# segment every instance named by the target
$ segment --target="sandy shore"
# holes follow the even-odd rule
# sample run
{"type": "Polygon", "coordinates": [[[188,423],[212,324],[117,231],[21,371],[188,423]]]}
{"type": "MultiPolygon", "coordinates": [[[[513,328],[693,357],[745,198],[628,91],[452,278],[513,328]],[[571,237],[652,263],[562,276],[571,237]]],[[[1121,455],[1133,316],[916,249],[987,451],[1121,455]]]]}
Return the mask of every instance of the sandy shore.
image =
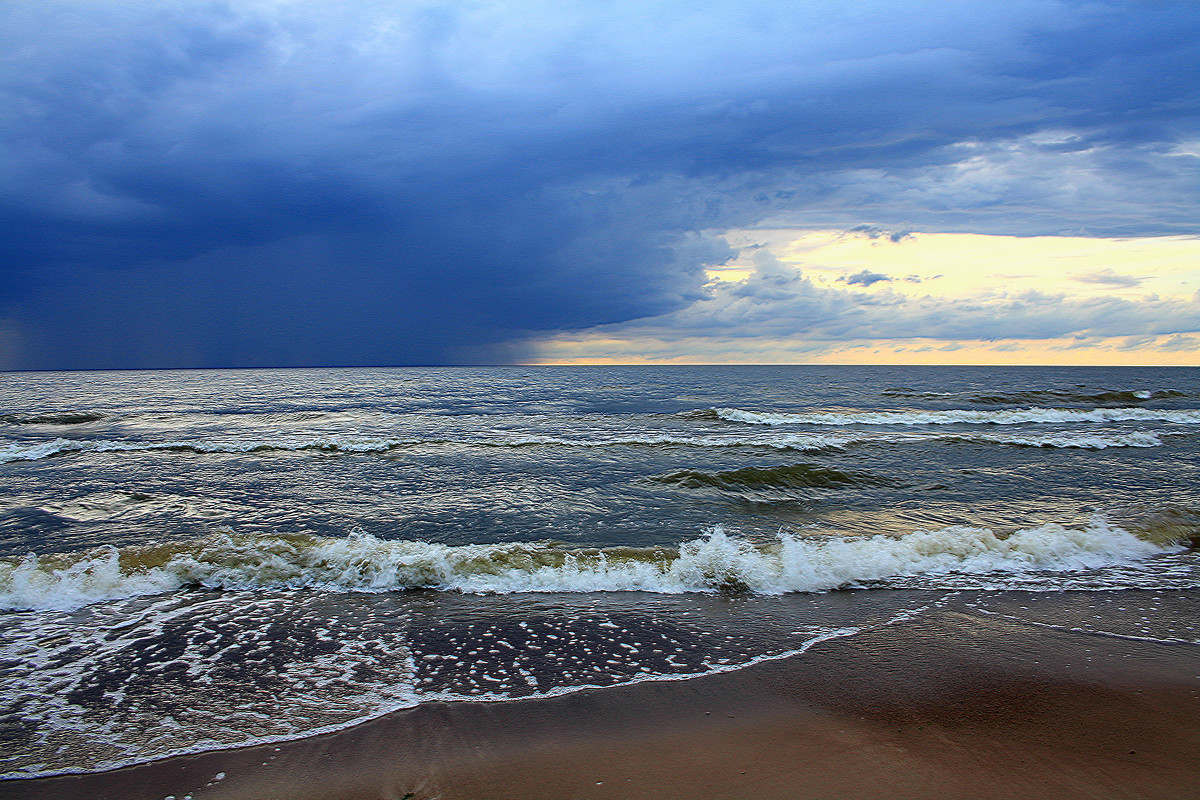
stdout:
{"type": "Polygon", "coordinates": [[[54,800],[164,800],[359,800],[395,798],[462,800],[640,800],[828,800],[852,798],[1012,800],[1016,798],[1199,798],[1200,790],[1200,647],[1074,633],[940,610],[882,629],[819,644],[803,655],[719,675],[580,692],[555,698],[497,703],[429,703],[341,732],[296,742],[178,758],[103,774],[0,782],[0,797],[54,800]]]}

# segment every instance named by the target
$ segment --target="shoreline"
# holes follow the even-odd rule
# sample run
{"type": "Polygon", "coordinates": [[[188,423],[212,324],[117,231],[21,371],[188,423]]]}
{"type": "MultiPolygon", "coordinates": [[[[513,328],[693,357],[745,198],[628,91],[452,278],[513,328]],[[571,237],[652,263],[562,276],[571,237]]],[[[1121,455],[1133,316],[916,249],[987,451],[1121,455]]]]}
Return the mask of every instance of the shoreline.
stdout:
{"type": "Polygon", "coordinates": [[[397,800],[411,794],[413,800],[608,800],[777,800],[855,798],[953,799],[1194,798],[1200,795],[1200,646],[1074,632],[943,609],[888,626],[817,643],[803,654],[685,680],[645,682],[536,699],[480,703],[432,701],[335,732],[292,741],[176,757],[107,772],[2,781],[0,796],[23,800],[184,800],[397,800]]]}

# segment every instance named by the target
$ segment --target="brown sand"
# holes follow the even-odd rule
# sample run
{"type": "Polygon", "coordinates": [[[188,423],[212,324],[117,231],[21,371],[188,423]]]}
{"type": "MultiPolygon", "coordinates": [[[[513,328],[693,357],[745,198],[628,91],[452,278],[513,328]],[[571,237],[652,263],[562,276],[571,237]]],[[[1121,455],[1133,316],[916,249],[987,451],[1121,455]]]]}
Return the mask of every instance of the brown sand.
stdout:
{"type": "Polygon", "coordinates": [[[191,796],[196,800],[359,800],[412,797],[452,800],[832,800],[886,798],[895,800],[1133,798],[1200,798],[1200,648],[1070,633],[941,611],[886,628],[816,645],[807,654],[719,675],[582,692],[555,698],[497,703],[429,703],[344,731],[297,742],[179,758],[102,774],[0,783],[0,797],[54,800],[133,800],[191,796]]]}

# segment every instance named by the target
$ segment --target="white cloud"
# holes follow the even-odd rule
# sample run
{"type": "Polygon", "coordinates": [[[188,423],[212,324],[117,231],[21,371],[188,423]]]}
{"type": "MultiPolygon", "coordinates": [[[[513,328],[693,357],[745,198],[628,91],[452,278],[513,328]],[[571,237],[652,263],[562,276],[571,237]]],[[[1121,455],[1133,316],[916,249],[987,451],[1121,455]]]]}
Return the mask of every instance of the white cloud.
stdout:
{"type": "Polygon", "coordinates": [[[1133,287],[1140,285],[1142,281],[1140,277],[1118,274],[1108,268],[1095,269],[1084,272],[1076,273],[1071,276],[1073,280],[1083,283],[1092,283],[1110,286],[1133,287]]]}
{"type": "Polygon", "coordinates": [[[1049,347],[1060,356],[1072,350],[1185,354],[1200,328],[1200,293],[1162,295],[1151,292],[1114,294],[1112,289],[1127,290],[1142,282],[1107,270],[1071,271],[1078,259],[1106,252],[1113,261],[1158,253],[1160,267],[1200,282],[1200,240],[1074,240],[1084,252],[1073,255],[1066,240],[919,234],[882,248],[849,242],[839,232],[807,232],[793,249],[778,230],[745,248],[738,265],[752,271],[741,280],[713,282],[704,298],[677,312],[579,332],[568,339],[556,338],[540,352],[575,353],[578,358],[594,357],[604,350],[664,360],[686,360],[688,352],[701,360],[744,360],[743,351],[756,351],[789,361],[838,352],[863,354],[871,346],[883,349],[877,355],[901,360],[923,354],[965,351],[964,356],[999,359],[1049,347]],[[830,280],[826,256],[845,264],[848,258],[876,257],[885,268],[940,254],[946,259],[927,280],[893,280],[868,268],[830,280]],[[998,277],[988,267],[1005,263],[1005,256],[1025,258],[1029,275],[998,277]],[[955,256],[991,248],[994,262],[981,262],[955,256]]]}

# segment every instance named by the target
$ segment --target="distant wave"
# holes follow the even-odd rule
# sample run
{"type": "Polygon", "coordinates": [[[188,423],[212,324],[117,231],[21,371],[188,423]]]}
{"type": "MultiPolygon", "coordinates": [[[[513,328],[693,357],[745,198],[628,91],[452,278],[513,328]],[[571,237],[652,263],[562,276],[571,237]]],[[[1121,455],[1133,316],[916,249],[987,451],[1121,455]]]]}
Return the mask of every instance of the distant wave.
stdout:
{"type": "Polygon", "coordinates": [[[201,454],[214,453],[255,453],[311,451],[331,453],[380,453],[407,447],[446,445],[511,448],[546,446],[597,448],[619,446],[753,447],[804,452],[842,449],[858,444],[903,444],[938,440],[975,442],[1028,447],[1099,449],[1119,447],[1157,447],[1165,433],[1136,432],[972,433],[875,432],[839,431],[819,434],[787,432],[729,436],[631,435],[573,439],[541,436],[518,436],[487,440],[433,438],[325,437],[313,439],[291,440],[125,442],[108,440],[83,440],[61,438],[37,443],[11,443],[0,445],[0,463],[37,460],[73,453],[94,453],[170,451],[201,454]]]}
{"type": "Polygon", "coordinates": [[[1105,408],[1087,409],[1033,408],[999,410],[956,409],[935,411],[908,411],[886,412],[854,410],[830,412],[764,412],[730,408],[717,408],[712,411],[718,418],[729,421],[763,425],[803,424],[833,426],[861,424],[882,425],[923,425],[968,424],[1009,425],[1037,423],[1095,423],[1129,421],[1155,421],[1182,424],[1200,424],[1200,410],[1157,410],[1137,408],[1105,408]]]}
{"type": "Polygon", "coordinates": [[[886,397],[892,397],[922,399],[931,399],[955,397],[959,397],[962,393],[956,392],[925,391],[907,388],[897,388],[881,391],[880,395],[886,397]]]}
{"type": "Polygon", "coordinates": [[[1025,447],[1058,448],[1071,448],[1095,450],[1126,447],[1144,448],[1162,446],[1161,435],[1167,435],[1135,431],[1124,433],[1100,433],[1078,432],[1024,434],[1014,433],[981,433],[940,435],[936,438],[969,442],[993,443],[1025,447]]]}
{"type": "Polygon", "coordinates": [[[1008,392],[972,395],[968,398],[970,402],[980,404],[1033,404],[1059,402],[1092,403],[1101,405],[1135,403],[1157,400],[1166,400],[1187,397],[1186,393],[1170,389],[1156,391],[1142,390],[1109,390],[1093,392],[1054,390],[1043,390],[1008,392]]]}
{"type": "Polygon", "coordinates": [[[377,438],[359,439],[331,437],[298,441],[202,441],[128,442],[105,440],[75,440],[62,438],[34,444],[11,444],[0,446],[0,463],[24,460],[36,460],[70,452],[121,452],[172,451],[202,453],[240,453],[311,450],[333,452],[374,452],[385,451],[409,444],[420,443],[424,440],[381,439],[377,438]]]}
{"type": "Polygon", "coordinates": [[[649,481],[686,488],[705,488],[736,492],[747,490],[784,488],[833,488],[858,485],[877,485],[886,482],[879,478],[862,472],[844,471],[812,464],[795,464],[770,467],[747,467],[735,470],[712,472],[700,470],[683,470],[650,477],[649,481]]]}
{"type": "Polygon", "coordinates": [[[65,411],[63,412],[47,412],[36,414],[0,414],[0,423],[18,425],[73,425],[89,423],[105,419],[107,415],[97,412],[65,411]]]}
{"type": "Polygon", "coordinates": [[[1010,391],[989,393],[947,392],[923,391],[906,388],[898,388],[881,392],[881,396],[920,399],[935,399],[962,398],[972,403],[994,405],[1028,405],[1060,402],[1097,404],[1101,405],[1137,403],[1158,400],[1167,400],[1188,397],[1187,393],[1172,389],[1151,390],[1101,390],[1097,391],[1052,389],[1041,390],[1010,391]]]}
{"type": "Polygon", "coordinates": [[[1174,550],[1169,544],[1151,542],[1098,519],[1081,530],[1050,523],[1001,537],[989,530],[959,526],[892,537],[810,539],[783,534],[773,542],[757,543],[717,530],[678,547],[567,549],[535,544],[448,545],[408,540],[384,540],[363,533],[337,538],[296,535],[217,534],[197,542],[96,549],[84,553],[48,555],[0,560],[0,607],[11,609],[72,609],[103,600],[168,592],[192,585],[218,589],[300,588],[336,592],[374,592],[424,588],[470,593],[585,592],[637,591],[675,593],[732,590],[770,594],[825,591],[906,576],[949,574],[1020,574],[1032,571],[1069,571],[1130,563],[1174,550]]]}
{"type": "Polygon", "coordinates": [[[63,454],[81,453],[169,451],[199,453],[255,453],[309,451],[353,453],[385,452],[401,448],[422,445],[454,444],[472,446],[513,448],[543,446],[583,447],[680,445],[689,446],[762,446],[780,449],[816,450],[844,446],[849,440],[845,437],[786,437],[776,441],[682,436],[654,435],[570,439],[555,437],[519,435],[503,439],[453,440],[442,438],[419,439],[332,437],[298,440],[124,442],[105,440],[75,440],[62,438],[33,444],[15,443],[0,446],[0,463],[38,460],[63,454]]]}

